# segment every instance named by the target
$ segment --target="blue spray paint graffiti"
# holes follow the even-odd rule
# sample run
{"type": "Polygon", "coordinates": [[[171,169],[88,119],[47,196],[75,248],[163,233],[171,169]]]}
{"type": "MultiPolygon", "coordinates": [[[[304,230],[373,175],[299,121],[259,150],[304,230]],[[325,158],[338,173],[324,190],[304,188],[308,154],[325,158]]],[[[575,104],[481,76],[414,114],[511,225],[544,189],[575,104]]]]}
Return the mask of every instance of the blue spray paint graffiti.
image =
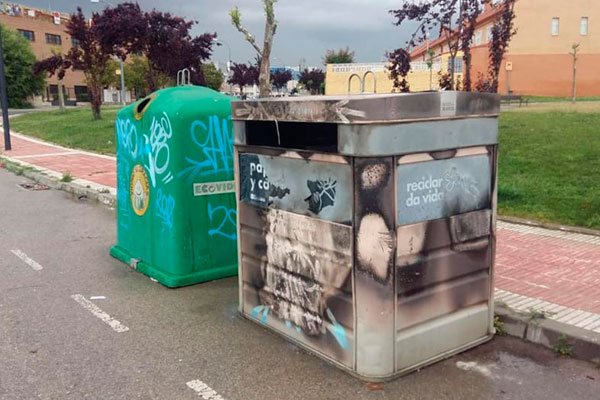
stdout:
{"type": "MultiPolygon", "coordinates": [[[[326,328],[333,336],[344,351],[350,348],[350,344],[348,340],[346,332],[343,326],[339,324],[330,309],[326,308],[326,313],[332,324],[331,326],[327,326],[326,328]]],[[[266,324],[270,308],[264,305],[259,305],[254,307],[250,315],[254,318],[259,319],[262,324],[266,324]]],[[[285,326],[289,329],[295,329],[297,333],[301,333],[301,328],[292,324],[290,320],[285,320],[285,326]]]]}
{"type": "Polygon", "coordinates": [[[191,138],[195,145],[202,149],[204,156],[200,161],[187,156],[185,159],[189,166],[178,173],[177,177],[188,176],[188,182],[194,181],[196,177],[210,176],[222,172],[233,173],[233,135],[228,126],[232,117],[230,116],[226,119],[221,119],[215,115],[208,118],[208,126],[203,122],[198,120],[193,122],[190,129],[191,138]]]}
{"type": "Polygon", "coordinates": [[[117,119],[116,124],[118,147],[118,159],[129,159],[133,162],[141,162],[137,160],[140,158],[147,170],[153,187],[156,186],[157,177],[161,178],[163,183],[167,184],[173,180],[173,174],[168,171],[170,160],[170,150],[168,141],[173,135],[171,123],[167,114],[163,113],[159,119],[153,116],[149,134],[139,135],[135,126],[130,119],[117,119]]]}
{"type": "Polygon", "coordinates": [[[345,329],[338,323],[333,314],[329,308],[327,308],[326,312],[333,326],[327,326],[327,330],[332,334],[337,341],[340,346],[344,349],[348,349],[350,345],[347,337],[345,329]]]}
{"type": "Polygon", "coordinates": [[[168,184],[173,178],[172,174],[167,171],[170,160],[170,150],[168,141],[172,136],[172,130],[171,123],[167,115],[164,111],[159,121],[154,116],[153,118],[150,130],[150,137],[144,135],[146,143],[146,152],[148,155],[148,165],[145,166],[148,169],[152,186],[156,187],[156,177],[168,172],[162,179],[163,183],[168,184]]]}
{"type": "Polygon", "coordinates": [[[176,203],[174,198],[170,195],[165,195],[160,187],[156,195],[156,200],[155,204],[157,217],[161,222],[164,230],[165,227],[172,229],[173,227],[173,216],[174,210],[176,203]]]}
{"type": "Polygon", "coordinates": [[[262,324],[266,324],[268,315],[270,311],[270,309],[268,306],[260,305],[254,308],[251,313],[251,316],[257,319],[259,319],[259,317],[261,313],[263,314],[260,320],[262,324]]]}
{"type": "Polygon", "coordinates": [[[138,137],[137,129],[130,119],[116,119],[116,126],[118,145],[117,147],[119,159],[123,159],[125,156],[135,160],[138,156],[138,150],[142,147],[139,141],[143,138],[138,137]]]}
{"type": "Polygon", "coordinates": [[[217,228],[208,230],[210,236],[218,235],[226,238],[232,240],[237,240],[236,225],[236,219],[237,213],[236,209],[230,209],[225,206],[213,207],[211,203],[208,203],[208,213],[211,224],[213,223],[213,217],[219,212],[221,212],[221,218],[216,220],[221,221],[217,228]]]}
{"type": "Polygon", "coordinates": [[[119,221],[120,226],[127,230],[129,229],[130,217],[131,216],[130,209],[130,202],[129,204],[130,196],[129,179],[130,163],[124,158],[119,158],[117,164],[118,176],[117,195],[118,207],[120,216],[119,221]]]}

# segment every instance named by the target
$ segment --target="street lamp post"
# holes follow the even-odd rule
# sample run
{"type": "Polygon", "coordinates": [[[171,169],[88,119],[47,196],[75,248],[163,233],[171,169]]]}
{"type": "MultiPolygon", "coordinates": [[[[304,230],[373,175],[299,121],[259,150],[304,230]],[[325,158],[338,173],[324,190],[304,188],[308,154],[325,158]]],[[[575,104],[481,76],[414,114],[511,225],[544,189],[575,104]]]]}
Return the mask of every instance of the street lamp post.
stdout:
{"type": "MultiPolygon", "coordinates": [[[[121,95],[121,104],[126,106],[125,93],[124,70],[124,65],[123,61],[121,57],[119,57],[120,71],[121,91],[120,89],[121,95]]],[[[107,0],[90,0],[91,3],[97,3],[102,2],[106,4],[111,7],[115,6],[107,0]]]]}
{"type": "Polygon", "coordinates": [[[3,54],[3,48],[1,32],[0,30],[0,98],[2,110],[3,125],[4,133],[4,142],[6,151],[11,151],[11,143],[9,123],[8,112],[8,107],[7,90],[6,83],[5,68],[3,54]]]}
{"type": "MultiPolygon", "coordinates": [[[[227,70],[227,75],[228,79],[230,77],[232,64],[231,49],[230,45],[226,42],[215,37],[214,39],[213,37],[213,42],[219,44],[223,44],[227,46],[228,50],[228,60],[226,64],[227,70]]],[[[229,92],[231,92],[231,86],[233,86],[229,83],[229,92]]]]}

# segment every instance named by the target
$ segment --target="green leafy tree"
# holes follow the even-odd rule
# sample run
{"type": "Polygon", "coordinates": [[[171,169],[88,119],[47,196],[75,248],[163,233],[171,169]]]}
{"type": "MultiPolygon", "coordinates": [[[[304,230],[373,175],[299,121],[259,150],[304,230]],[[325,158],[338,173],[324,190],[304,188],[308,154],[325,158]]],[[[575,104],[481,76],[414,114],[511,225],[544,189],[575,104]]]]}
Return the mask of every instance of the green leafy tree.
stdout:
{"type": "Polygon", "coordinates": [[[153,91],[154,86],[157,89],[175,85],[174,79],[159,71],[155,70],[151,72],[148,60],[144,56],[132,55],[126,60],[124,67],[125,71],[125,86],[130,91],[138,98],[144,97],[153,91]],[[151,78],[148,77],[152,74],[151,78]]]}
{"type": "Polygon", "coordinates": [[[36,59],[30,47],[30,43],[21,35],[1,25],[4,50],[4,58],[6,74],[8,103],[9,107],[20,108],[30,106],[27,100],[31,95],[40,94],[44,87],[44,73],[35,74],[33,68],[36,62],[36,59]]]}
{"type": "Polygon", "coordinates": [[[205,84],[208,87],[214,90],[219,91],[224,81],[224,76],[222,72],[218,69],[216,67],[213,63],[205,63],[202,67],[204,76],[205,84]]]}
{"type": "Polygon", "coordinates": [[[351,51],[349,47],[344,48],[346,49],[341,49],[337,51],[333,50],[327,50],[325,55],[323,58],[324,65],[329,64],[355,63],[355,52],[351,51]]]}
{"type": "Polygon", "coordinates": [[[120,88],[120,76],[115,71],[120,70],[120,63],[113,59],[112,59],[107,62],[107,66],[102,79],[102,86],[107,87],[120,88]]]}

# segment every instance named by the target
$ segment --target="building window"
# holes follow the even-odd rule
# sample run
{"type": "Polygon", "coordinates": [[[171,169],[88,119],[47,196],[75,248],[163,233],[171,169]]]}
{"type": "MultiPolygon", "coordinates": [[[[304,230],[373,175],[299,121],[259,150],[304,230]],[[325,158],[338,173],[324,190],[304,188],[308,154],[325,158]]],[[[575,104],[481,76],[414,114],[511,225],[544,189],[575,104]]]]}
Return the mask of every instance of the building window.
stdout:
{"type": "Polygon", "coordinates": [[[481,45],[482,41],[482,32],[483,31],[479,30],[475,32],[473,39],[473,44],[476,46],[481,45]]]}
{"type": "Polygon", "coordinates": [[[493,25],[489,25],[486,30],[486,40],[487,42],[491,42],[493,38],[492,35],[492,31],[493,25]]]}
{"type": "MultiPolygon", "coordinates": [[[[454,59],[454,67],[453,74],[462,73],[463,65],[463,59],[458,57],[454,59]]],[[[452,58],[449,58],[448,61],[448,72],[450,71],[452,64],[452,58]]]]}
{"type": "Polygon", "coordinates": [[[59,35],[52,34],[46,33],[45,35],[46,39],[46,43],[48,44],[61,45],[62,43],[61,36],[59,35]]]}
{"type": "Polygon", "coordinates": [[[558,36],[559,32],[559,18],[553,18],[552,20],[551,31],[553,36],[558,36]]]}
{"type": "Polygon", "coordinates": [[[90,98],[87,86],[81,86],[75,85],[74,87],[76,100],[82,102],[89,102],[90,98]]]}
{"type": "Polygon", "coordinates": [[[78,48],[80,47],[80,42],[79,40],[75,38],[71,38],[72,47],[77,49],[78,48]]]}
{"type": "Polygon", "coordinates": [[[584,36],[588,34],[588,17],[583,17],[581,18],[580,27],[580,34],[584,36]]]}
{"type": "Polygon", "coordinates": [[[35,34],[33,31],[29,30],[18,29],[18,32],[28,40],[31,41],[35,41],[35,34]]]}

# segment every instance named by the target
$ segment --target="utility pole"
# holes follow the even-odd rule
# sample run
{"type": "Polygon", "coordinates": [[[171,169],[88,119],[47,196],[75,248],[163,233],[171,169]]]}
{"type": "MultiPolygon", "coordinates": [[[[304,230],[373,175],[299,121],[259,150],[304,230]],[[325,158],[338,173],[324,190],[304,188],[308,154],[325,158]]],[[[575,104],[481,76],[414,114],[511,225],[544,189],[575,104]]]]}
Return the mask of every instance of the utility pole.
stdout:
{"type": "Polygon", "coordinates": [[[11,145],[10,130],[9,126],[8,109],[7,89],[5,72],[5,68],[3,54],[3,45],[1,33],[0,29],[0,95],[0,99],[2,110],[5,150],[9,152],[12,148],[11,145]]]}

